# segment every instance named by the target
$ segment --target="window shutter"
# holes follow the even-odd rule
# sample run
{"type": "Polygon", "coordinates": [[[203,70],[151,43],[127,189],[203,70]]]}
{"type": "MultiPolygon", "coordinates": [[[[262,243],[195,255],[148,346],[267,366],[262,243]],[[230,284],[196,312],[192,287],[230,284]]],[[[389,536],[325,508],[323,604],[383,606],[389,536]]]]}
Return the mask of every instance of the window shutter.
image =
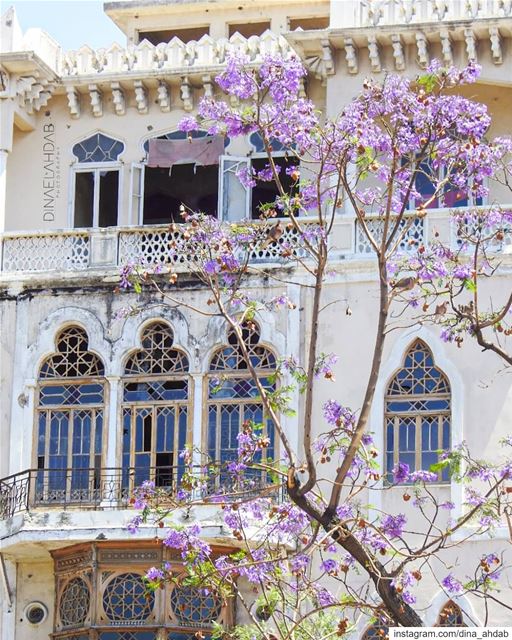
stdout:
{"type": "Polygon", "coordinates": [[[225,221],[237,221],[248,217],[250,204],[251,189],[244,187],[235,173],[243,169],[250,170],[250,159],[246,157],[237,157],[224,155],[220,157],[219,188],[219,204],[218,206],[219,218],[225,221]]]}
{"type": "Polygon", "coordinates": [[[145,165],[142,163],[132,163],[131,172],[130,195],[130,205],[129,218],[130,224],[136,224],[143,225],[143,220],[144,187],[144,173],[145,165]]]}

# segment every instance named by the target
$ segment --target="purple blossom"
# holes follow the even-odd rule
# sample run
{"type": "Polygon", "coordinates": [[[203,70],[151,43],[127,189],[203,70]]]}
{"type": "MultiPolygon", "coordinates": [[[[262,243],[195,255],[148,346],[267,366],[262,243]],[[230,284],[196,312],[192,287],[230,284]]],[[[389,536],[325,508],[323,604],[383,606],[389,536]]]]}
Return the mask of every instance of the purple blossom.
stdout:
{"type": "Polygon", "coordinates": [[[393,477],[395,483],[400,484],[408,481],[409,475],[409,471],[410,469],[408,463],[398,462],[394,467],[392,471],[393,477]]]}
{"type": "Polygon", "coordinates": [[[460,581],[455,578],[451,572],[442,580],[442,584],[448,593],[456,595],[462,593],[464,589],[460,581]]]}
{"type": "Polygon", "coordinates": [[[418,470],[409,474],[409,481],[414,482],[412,483],[419,482],[438,482],[438,476],[436,473],[424,470],[418,470]]]}
{"type": "Polygon", "coordinates": [[[404,514],[399,514],[395,516],[388,514],[381,519],[381,526],[383,533],[392,539],[401,537],[403,534],[403,530],[407,520],[404,514]]]}
{"type": "Polygon", "coordinates": [[[146,579],[150,581],[151,582],[157,582],[163,579],[164,577],[164,573],[162,570],[155,567],[151,567],[146,573],[146,579]]]}

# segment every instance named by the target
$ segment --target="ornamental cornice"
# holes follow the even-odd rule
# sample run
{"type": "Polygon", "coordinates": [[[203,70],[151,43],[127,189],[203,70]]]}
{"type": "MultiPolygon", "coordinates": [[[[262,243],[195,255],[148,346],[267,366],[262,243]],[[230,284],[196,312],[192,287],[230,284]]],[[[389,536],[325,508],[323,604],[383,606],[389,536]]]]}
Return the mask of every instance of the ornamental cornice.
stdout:
{"type": "MultiPolygon", "coordinates": [[[[358,74],[363,67],[366,72],[378,73],[384,70],[384,50],[389,50],[390,54],[387,59],[393,59],[393,68],[386,67],[387,71],[405,71],[412,61],[418,70],[426,67],[433,58],[440,58],[444,64],[449,65],[462,61],[454,54],[463,50],[463,56],[466,61],[483,61],[482,51],[489,48],[490,54],[488,60],[494,66],[503,65],[506,53],[510,56],[512,40],[512,17],[494,18],[450,22],[446,21],[390,25],[343,28],[332,28],[320,31],[291,32],[286,34],[287,40],[308,66],[308,61],[322,56],[326,50],[326,42],[330,51],[341,51],[344,64],[338,64],[338,73],[358,74]]],[[[512,74],[503,73],[502,81],[507,83],[512,82],[512,74]]],[[[334,74],[334,65],[330,64],[329,75],[334,74]]]]}

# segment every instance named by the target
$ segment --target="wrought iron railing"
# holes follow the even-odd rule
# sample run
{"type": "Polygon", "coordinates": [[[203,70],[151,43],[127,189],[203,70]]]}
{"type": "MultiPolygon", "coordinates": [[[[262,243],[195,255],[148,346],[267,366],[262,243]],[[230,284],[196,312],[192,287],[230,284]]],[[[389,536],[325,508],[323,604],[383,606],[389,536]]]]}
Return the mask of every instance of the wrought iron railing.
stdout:
{"type": "Polygon", "coordinates": [[[11,518],[16,514],[35,508],[46,508],[123,509],[132,506],[134,490],[147,480],[153,481],[156,491],[156,501],[161,504],[170,503],[179,496],[178,491],[188,491],[196,501],[233,501],[261,494],[277,499],[282,493],[282,486],[271,484],[266,473],[256,470],[247,470],[245,480],[236,479],[224,467],[217,465],[190,467],[181,466],[146,468],[138,467],[118,468],[31,469],[0,479],[0,520],[11,518]]]}

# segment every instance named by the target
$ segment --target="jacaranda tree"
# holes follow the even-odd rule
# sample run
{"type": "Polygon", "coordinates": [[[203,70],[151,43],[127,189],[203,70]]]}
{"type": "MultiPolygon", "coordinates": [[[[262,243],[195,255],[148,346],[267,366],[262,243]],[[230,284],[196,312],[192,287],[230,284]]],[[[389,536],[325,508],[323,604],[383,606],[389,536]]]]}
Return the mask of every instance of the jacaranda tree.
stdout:
{"type": "MultiPolygon", "coordinates": [[[[422,626],[422,619],[414,605],[425,574],[434,572],[438,583],[449,595],[471,593],[496,607],[512,609],[499,594],[499,581],[507,572],[506,557],[492,552],[474,559],[473,575],[462,575],[442,562],[445,554],[461,543],[457,531],[469,536],[490,533],[503,517],[512,464],[509,454],[512,438],[495,444],[500,449],[492,463],[477,460],[465,445],[441,451],[435,467],[413,471],[402,461],[385,477],[376,460],[381,442],[374,442],[368,425],[387,336],[396,317],[407,316],[409,324],[434,321],[446,340],[461,340],[467,334],[511,363],[504,346],[486,335],[487,328],[501,336],[510,332],[506,323],[512,299],[508,293],[497,310],[482,311],[476,298],[478,277],[492,277],[498,268],[488,256],[489,244],[510,235],[510,214],[495,207],[460,213],[460,250],[453,251],[439,243],[406,247],[414,219],[428,217],[431,203],[451,189],[478,198],[486,196],[493,179],[506,180],[511,142],[504,139],[488,140],[490,117],[485,106],[457,94],[457,86],[474,82],[479,72],[475,64],[459,70],[435,63],[415,80],[388,74],[381,84],[369,80],[335,120],[326,120],[300,90],[305,71],[297,58],[269,56],[257,67],[241,56],[232,56],[216,81],[225,95],[201,100],[197,117],[186,117],[180,125],[185,132],[206,128],[210,135],[238,136],[259,133],[269,159],[264,169],[239,172],[238,179],[246,186],[274,180],[280,195],[260,208],[260,220],[225,223],[194,211],[182,210],[183,224],[173,226],[174,236],[166,265],[125,265],[121,287],[155,286],[169,301],[191,313],[222,317],[233,340],[230,347],[244,362],[265,413],[265,425],[246,420],[238,438],[238,456],[219,466],[203,450],[201,472],[191,466],[196,452],[187,449],[180,454],[186,469],[173,496],[149,482],[138,489],[134,503],[141,511],[129,526],[135,530],[144,519],[156,519],[169,529],[163,543],[181,553],[186,571],[185,581],[223,598],[237,597],[251,623],[231,629],[216,629],[218,637],[260,640],[321,638],[345,635],[361,615],[385,625],[422,626]],[[378,301],[372,352],[362,405],[356,409],[335,381],[332,369],[338,355],[320,351],[326,284],[335,265],[330,248],[335,219],[350,209],[373,251],[378,301]],[[303,361],[283,353],[272,374],[262,379],[255,363],[251,334],[267,313],[300,313],[284,294],[270,297],[254,284],[261,275],[253,258],[271,246],[278,247],[282,268],[264,273],[274,286],[290,281],[310,291],[303,361]],[[177,523],[175,516],[203,503],[217,504],[235,550],[216,554],[202,534],[200,521],[177,523]],[[417,517],[408,520],[402,513],[382,513],[368,501],[369,490],[387,492],[403,484],[403,500],[414,505],[417,517]],[[180,288],[179,264],[188,256],[189,272],[210,294],[206,308],[194,309],[180,288]],[[459,513],[451,501],[441,501],[431,485],[441,473],[464,485],[465,503],[459,513]],[[295,412],[300,427],[298,451],[291,443],[281,417],[295,412]],[[315,398],[324,384],[334,398],[323,405],[323,417],[314,410],[315,398]],[[289,161],[284,171],[272,156],[276,147],[285,149],[289,161]],[[268,424],[272,424],[279,454],[270,459],[268,424]],[[419,176],[428,181],[428,195],[418,192],[419,176]],[[298,389],[301,407],[290,404],[298,389]]],[[[152,589],[175,577],[165,567],[154,567],[147,576],[152,589]]],[[[219,376],[218,389],[228,382],[219,376]]],[[[338,312],[352,313],[346,304],[338,312]]]]}

